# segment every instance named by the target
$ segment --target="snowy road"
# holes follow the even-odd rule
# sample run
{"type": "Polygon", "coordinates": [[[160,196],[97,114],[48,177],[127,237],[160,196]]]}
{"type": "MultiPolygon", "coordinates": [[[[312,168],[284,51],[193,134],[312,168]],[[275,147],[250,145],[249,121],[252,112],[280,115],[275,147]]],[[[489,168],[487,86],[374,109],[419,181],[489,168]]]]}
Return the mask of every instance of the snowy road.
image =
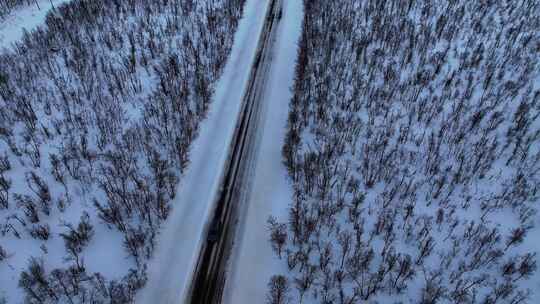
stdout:
{"type": "Polygon", "coordinates": [[[226,164],[226,172],[220,191],[219,198],[207,237],[200,253],[192,285],[190,289],[188,302],[198,304],[221,303],[226,271],[226,264],[231,251],[235,228],[235,221],[241,207],[240,202],[249,188],[249,183],[252,177],[251,172],[253,168],[253,153],[256,148],[258,133],[258,124],[261,104],[271,64],[271,52],[275,38],[275,31],[281,15],[281,0],[271,0],[265,19],[265,23],[261,35],[248,86],[243,98],[241,114],[234,134],[229,158],[226,164]]]}
{"type": "Polygon", "coordinates": [[[243,214],[239,215],[239,226],[236,234],[234,247],[229,266],[230,271],[226,283],[223,303],[238,304],[265,303],[267,291],[267,284],[272,274],[284,274],[287,270],[284,263],[275,257],[268,241],[269,235],[266,228],[266,221],[269,215],[281,215],[280,220],[286,219],[288,206],[292,199],[292,189],[288,179],[286,170],[282,162],[281,150],[285,135],[289,104],[292,97],[291,89],[293,84],[297,47],[301,32],[301,27],[303,16],[303,5],[301,0],[283,0],[283,15],[276,31],[276,38],[272,55],[272,64],[266,89],[262,100],[261,119],[257,128],[257,149],[254,156],[250,189],[243,201],[243,214]]]}
{"type": "MultiPolygon", "coordinates": [[[[177,205],[159,241],[160,246],[149,268],[149,282],[138,298],[138,303],[191,303],[190,292],[194,291],[193,303],[221,302],[239,304],[265,301],[267,279],[275,272],[284,271],[283,264],[276,260],[270,247],[265,223],[269,214],[281,214],[285,216],[292,192],[281,157],[281,148],[284,137],[295,64],[303,14],[301,0],[283,0],[281,19],[272,33],[273,45],[261,60],[272,64],[262,64],[253,90],[249,90],[250,68],[258,64],[257,43],[262,31],[266,13],[271,6],[272,1],[248,0],[235,40],[231,57],[217,89],[208,119],[203,123],[202,132],[194,144],[189,169],[180,186],[177,205]],[[199,269],[197,260],[199,252],[207,246],[209,227],[218,223],[212,220],[220,198],[216,195],[226,189],[221,184],[227,175],[228,149],[232,142],[235,126],[242,108],[241,103],[244,92],[261,105],[256,110],[254,123],[249,131],[250,149],[243,157],[239,187],[233,191],[237,212],[231,215],[230,233],[223,233],[231,237],[233,243],[223,247],[211,245],[207,259],[211,267],[203,269],[203,282],[207,281],[209,273],[219,273],[210,285],[191,285],[190,278],[199,269]]],[[[220,223],[213,233],[222,231],[224,227],[220,223]]],[[[217,243],[224,242],[219,237],[217,243]]]]}
{"type": "Polygon", "coordinates": [[[137,296],[136,303],[185,303],[200,250],[205,241],[205,235],[216,206],[218,191],[225,173],[224,169],[233,135],[240,111],[243,94],[247,86],[256,53],[257,45],[263,25],[269,1],[247,0],[243,16],[236,32],[232,51],[223,74],[218,82],[207,119],[201,125],[200,134],[194,142],[190,154],[190,164],[180,183],[173,209],[158,239],[156,251],[148,266],[149,279],[145,287],[137,296]]]}

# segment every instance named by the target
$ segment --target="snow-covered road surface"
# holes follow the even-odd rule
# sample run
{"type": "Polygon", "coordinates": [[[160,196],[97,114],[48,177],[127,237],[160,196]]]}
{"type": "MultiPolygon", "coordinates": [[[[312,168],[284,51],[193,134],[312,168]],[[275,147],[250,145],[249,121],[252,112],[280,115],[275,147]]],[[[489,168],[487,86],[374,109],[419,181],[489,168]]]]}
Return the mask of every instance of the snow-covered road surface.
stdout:
{"type": "Polygon", "coordinates": [[[280,21],[278,17],[281,13],[281,0],[270,0],[261,35],[258,39],[257,53],[251,70],[249,83],[244,93],[242,104],[242,112],[239,118],[225,167],[227,172],[221,184],[216,208],[211,221],[211,227],[204,244],[201,249],[190,289],[188,299],[189,303],[221,303],[225,279],[227,271],[227,262],[230,255],[239,211],[244,207],[241,203],[249,190],[253,167],[253,157],[257,147],[258,125],[261,103],[264,99],[264,93],[271,64],[271,56],[276,34],[275,30],[280,21]]]}
{"type": "Polygon", "coordinates": [[[303,13],[302,0],[284,0],[282,18],[277,30],[277,37],[265,98],[261,101],[262,107],[261,119],[258,128],[258,149],[256,153],[251,193],[243,204],[244,214],[240,215],[240,226],[236,233],[235,244],[231,258],[230,273],[225,288],[224,303],[239,304],[262,303],[266,297],[267,283],[271,275],[285,271],[284,264],[278,260],[273,253],[268,240],[269,235],[266,229],[266,221],[269,215],[281,215],[284,219],[287,215],[287,209],[292,198],[292,189],[288,179],[286,170],[282,162],[281,150],[285,135],[285,129],[288,113],[288,105],[292,95],[291,88],[293,84],[295,62],[297,55],[297,44],[300,38],[303,13]]]}
{"type": "Polygon", "coordinates": [[[208,224],[208,220],[213,212],[229,148],[240,109],[241,102],[255,55],[259,35],[261,31],[269,1],[247,0],[242,18],[235,36],[233,48],[223,74],[218,82],[207,119],[202,123],[199,136],[193,143],[190,153],[190,165],[181,180],[172,212],[158,238],[158,246],[148,268],[149,279],[145,287],[137,296],[136,303],[183,303],[190,285],[193,272],[208,224]]]}

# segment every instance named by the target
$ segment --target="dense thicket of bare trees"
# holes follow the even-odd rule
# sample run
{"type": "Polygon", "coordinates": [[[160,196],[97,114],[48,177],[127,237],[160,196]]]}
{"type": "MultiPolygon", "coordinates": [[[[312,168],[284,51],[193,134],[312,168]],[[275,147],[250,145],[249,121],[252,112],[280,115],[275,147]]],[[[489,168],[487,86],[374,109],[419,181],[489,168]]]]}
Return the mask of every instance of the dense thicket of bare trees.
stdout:
{"type": "Polygon", "coordinates": [[[36,239],[43,243],[45,253],[49,238],[62,238],[66,248],[65,267],[51,270],[39,256],[32,257],[19,282],[28,303],[123,303],[130,302],[135,291],[144,284],[146,260],[151,256],[160,225],[168,216],[180,175],[188,163],[188,149],[208,108],[215,81],[223,68],[232,44],[233,35],[242,12],[243,0],[223,0],[203,1],[181,0],[156,1],[75,0],[47,16],[46,25],[25,36],[11,51],[0,55],[0,244],[0,264],[16,253],[3,238],[23,243],[36,239]],[[134,266],[121,281],[109,280],[85,267],[84,257],[87,244],[92,241],[95,230],[92,225],[103,225],[122,233],[126,255],[132,258],[134,266]],[[55,222],[66,210],[74,222],[55,222]]]}
{"type": "MultiPolygon", "coordinates": [[[[531,0],[517,1],[415,0],[405,1],[351,0],[335,1],[304,1],[305,17],[283,154],[294,188],[294,199],[290,207],[286,245],[277,237],[279,224],[272,220],[270,239],[276,249],[283,246],[284,258],[291,272],[289,279],[295,303],[371,303],[388,300],[406,303],[526,303],[529,293],[527,281],[536,269],[536,255],[522,246],[524,239],[537,236],[528,235],[538,217],[537,210],[540,192],[540,20],[540,2],[531,0]]],[[[275,294],[275,284],[272,280],[270,295],[275,294]]]]}

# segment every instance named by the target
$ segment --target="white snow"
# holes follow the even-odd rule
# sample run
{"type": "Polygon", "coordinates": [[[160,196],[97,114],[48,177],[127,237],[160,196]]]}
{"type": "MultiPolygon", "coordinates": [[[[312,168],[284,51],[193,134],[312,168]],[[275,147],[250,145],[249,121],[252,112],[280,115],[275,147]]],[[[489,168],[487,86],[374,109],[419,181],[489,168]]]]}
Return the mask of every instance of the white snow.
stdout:
{"type": "Polygon", "coordinates": [[[34,29],[38,26],[44,23],[47,14],[52,8],[51,3],[55,8],[64,3],[71,1],[72,0],[38,0],[39,8],[35,4],[17,9],[6,17],[4,20],[0,19],[0,48],[8,47],[13,43],[19,40],[23,37],[24,30],[30,31],[34,29]]]}
{"type": "Polygon", "coordinates": [[[258,298],[258,303],[262,303],[266,296],[267,284],[271,275],[286,271],[285,263],[277,259],[270,246],[266,222],[269,215],[280,216],[279,220],[283,221],[287,215],[288,206],[292,199],[292,187],[283,164],[281,150],[285,136],[288,113],[288,104],[292,97],[292,89],[297,53],[297,46],[301,32],[301,25],[303,17],[303,8],[302,1],[292,0],[284,0],[283,7],[283,15],[277,30],[275,46],[266,95],[262,103],[266,108],[262,110],[261,117],[260,142],[257,153],[252,184],[251,195],[245,204],[245,214],[241,216],[241,225],[235,238],[235,248],[232,255],[230,268],[231,272],[225,288],[224,303],[235,304],[252,303],[258,298]]]}
{"type": "Polygon", "coordinates": [[[246,86],[269,1],[247,0],[244,10],[244,15],[240,22],[235,36],[233,48],[223,74],[218,82],[208,116],[201,124],[199,137],[193,142],[190,154],[190,164],[179,186],[176,200],[173,204],[173,210],[164,226],[158,239],[156,251],[148,266],[149,279],[146,286],[137,296],[136,303],[182,303],[189,287],[199,250],[204,241],[202,238],[209,219],[214,210],[216,197],[232,136],[237,119],[244,90],[246,86]]]}
{"type": "MultiPolygon", "coordinates": [[[[70,195],[75,195],[77,202],[67,206],[65,212],[56,212],[55,207],[50,215],[42,218],[42,223],[50,226],[50,237],[46,242],[30,237],[23,229],[21,238],[17,238],[11,233],[2,236],[3,245],[7,244],[8,259],[0,264],[0,304],[4,298],[9,303],[24,303],[25,294],[18,285],[21,272],[26,271],[30,257],[36,257],[43,258],[45,269],[49,273],[52,269],[65,267],[67,253],[65,248],[63,238],[58,234],[68,232],[67,228],[63,227],[61,223],[69,223],[76,227],[83,212],[88,212],[90,216],[90,221],[94,229],[94,236],[81,256],[89,273],[100,273],[110,279],[120,279],[124,271],[134,267],[133,262],[128,259],[122,244],[122,235],[117,231],[112,231],[100,223],[89,197],[75,181],[68,181],[69,187],[73,191],[70,195]]],[[[56,142],[42,148],[41,161],[41,171],[37,171],[45,180],[47,185],[54,185],[50,189],[53,198],[63,197],[63,192],[49,172],[53,171],[47,159],[54,149],[59,144],[56,142]]],[[[13,182],[11,189],[12,193],[29,194],[25,179],[25,172],[27,168],[21,163],[14,162],[13,167],[8,176],[13,182]]],[[[0,210],[0,214],[1,224],[14,223],[14,219],[8,219],[6,210],[0,210]]],[[[2,141],[0,145],[0,152],[10,153],[2,141]]]]}

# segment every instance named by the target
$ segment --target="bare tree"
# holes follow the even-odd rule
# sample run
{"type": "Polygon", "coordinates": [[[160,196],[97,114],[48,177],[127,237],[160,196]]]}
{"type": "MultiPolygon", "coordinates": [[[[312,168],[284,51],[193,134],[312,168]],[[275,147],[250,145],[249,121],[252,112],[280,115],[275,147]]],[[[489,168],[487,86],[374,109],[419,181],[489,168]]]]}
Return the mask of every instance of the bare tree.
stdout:
{"type": "Polygon", "coordinates": [[[289,295],[290,289],[289,283],[286,277],[281,275],[275,275],[270,278],[269,284],[268,282],[269,293],[267,297],[266,303],[271,304],[285,304],[290,303],[289,295]]]}
{"type": "Polygon", "coordinates": [[[274,217],[270,216],[267,221],[268,225],[268,229],[270,232],[270,241],[272,245],[273,250],[277,253],[281,260],[283,247],[285,246],[287,239],[287,225],[278,223],[274,217]]]}

